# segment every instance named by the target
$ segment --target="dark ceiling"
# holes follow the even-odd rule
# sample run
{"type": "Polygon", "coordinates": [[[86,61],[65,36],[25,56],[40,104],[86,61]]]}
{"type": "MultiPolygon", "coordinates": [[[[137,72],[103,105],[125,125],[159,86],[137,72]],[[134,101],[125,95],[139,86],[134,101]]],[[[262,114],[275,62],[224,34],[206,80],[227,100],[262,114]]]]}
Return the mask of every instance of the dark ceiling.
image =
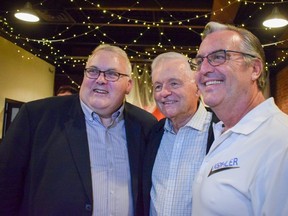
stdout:
{"type": "Polygon", "coordinates": [[[0,35],[6,38],[56,66],[56,86],[65,83],[73,81],[80,84],[82,79],[84,64],[87,57],[95,47],[101,43],[114,44],[126,49],[132,63],[143,64],[149,64],[154,57],[161,53],[171,50],[194,56],[201,41],[200,35],[206,23],[211,20],[243,26],[259,37],[265,51],[270,71],[275,73],[287,65],[288,49],[288,28],[268,29],[262,25],[263,19],[270,14],[273,8],[277,6],[282,14],[288,17],[288,1],[272,1],[206,0],[105,0],[94,1],[90,0],[58,0],[30,1],[34,9],[40,17],[40,23],[27,23],[17,20],[14,16],[15,10],[22,8],[25,3],[21,0],[5,0],[0,3],[0,35]]]}

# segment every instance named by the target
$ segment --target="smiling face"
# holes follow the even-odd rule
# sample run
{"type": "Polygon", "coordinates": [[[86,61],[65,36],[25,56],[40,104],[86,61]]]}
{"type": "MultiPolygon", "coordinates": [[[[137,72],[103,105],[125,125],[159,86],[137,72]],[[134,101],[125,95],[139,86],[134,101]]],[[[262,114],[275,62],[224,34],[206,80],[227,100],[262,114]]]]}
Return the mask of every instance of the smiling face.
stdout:
{"type": "MultiPolygon", "coordinates": [[[[239,107],[248,106],[253,99],[254,95],[258,92],[256,79],[260,76],[260,70],[256,65],[258,60],[253,60],[249,65],[245,60],[243,55],[238,53],[227,53],[227,59],[225,63],[218,66],[212,66],[208,63],[207,58],[205,58],[198,72],[196,72],[196,81],[204,99],[204,102],[213,109],[219,110],[224,112],[240,109],[239,107]]],[[[198,56],[205,56],[218,50],[228,50],[241,51],[239,47],[242,42],[241,37],[236,32],[227,30],[212,32],[202,42],[199,49],[198,56]]]]}
{"type": "Polygon", "coordinates": [[[185,59],[173,59],[162,59],[153,69],[152,74],[152,78],[154,93],[154,97],[158,107],[164,115],[178,125],[185,125],[190,119],[193,115],[197,108],[197,103],[199,98],[198,93],[193,74],[188,63],[185,59]]]}
{"type": "MultiPolygon", "coordinates": [[[[103,72],[97,79],[91,79],[84,75],[83,81],[80,90],[80,97],[83,102],[90,108],[98,114],[103,117],[109,117],[120,107],[123,102],[125,95],[129,93],[132,87],[132,81],[130,77],[124,76],[120,76],[119,80],[113,82],[105,80],[103,72]]],[[[114,52],[105,50],[98,50],[93,56],[89,58],[86,67],[87,68],[95,67],[102,71],[112,70],[120,73],[127,74],[127,64],[124,58],[120,55],[114,52]]]]}

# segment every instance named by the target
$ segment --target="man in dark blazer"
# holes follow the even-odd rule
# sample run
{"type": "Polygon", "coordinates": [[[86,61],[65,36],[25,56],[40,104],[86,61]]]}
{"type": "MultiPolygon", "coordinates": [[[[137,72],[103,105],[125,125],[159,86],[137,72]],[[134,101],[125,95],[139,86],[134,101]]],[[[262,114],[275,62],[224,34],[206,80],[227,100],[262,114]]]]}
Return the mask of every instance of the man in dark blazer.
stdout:
{"type": "Polygon", "coordinates": [[[152,63],[152,79],[154,91],[154,97],[159,109],[166,117],[158,122],[158,124],[154,126],[150,135],[147,148],[145,152],[142,182],[142,211],[144,216],[153,215],[191,215],[192,192],[189,196],[192,187],[193,174],[188,174],[199,167],[203,158],[208,151],[214,139],[212,128],[212,121],[217,122],[217,118],[209,109],[205,108],[199,99],[197,88],[194,82],[194,75],[189,66],[187,57],[175,52],[162,53],[154,59],[152,63]],[[172,159],[174,151],[170,149],[182,148],[177,159],[172,159]],[[197,159],[193,159],[193,148],[204,149],[200,151],[196,150],[197,159]],[[170,167],[177,167],[175,177],[170,167]],[[165,201],[171,194],[171,203],[165,201]],[[154,203],[151,204],[151,193],[154,198],[154,203]],[[153,168],[155,173],[155,182],[153,182],[153,168]],[[158,157],[158,163],[155,169],[156,158],[158,157]],[[186,204],[180,205],[176,205],[181,202],[186,204]],[[183,138],[183,142],[176,141],[183,138]],[[174,177],[170,177],[170,171],[174,177]],[[182,200],[182,195],[186,198],[182,200]],[[165,211],[170,208],[168,213],[165,211]],[[162,150],[159,149],[162,144],[162,150]],[[194,143],[198,142],[198,146],[194,143]],[[189,191],[187,196],[186,191],[189,191]]]}
{"type": "MultiPolygon", "coordinates": [[[[131,80],[130,76],[131,66],[125,52],[117,47],[106,45],[97,47],[87,61],[84,79],[79,94],[68,96],[48,98],[24,104],[9,129],[0,147],[0,215],[7,216],[19,215],[40,216],[51,215],[55,216],[88,215],[95,215],[102,211],[107,213],[117,211],[119,207],[108,203],[116,200],[125,199],[117,215],[134,215],[136,211],[136,205],[138,197],[138,185],[142,164],[143,150],[149,130],[157,121],[151,114],[133,105],[123,101],[125,96],[131,90],[131,80]],[[92,147],[102,144],[107,145],[112,143],[104,143],[91,131],[101,130],[97,128],[101,128],[114,136],[114,144],[119,145],[113,152],[118,157],[117,152],[121,151],[120,144],[123,144],[127,151],[120,154],[127,155],[126,161],[122,159],[123,165],[111,163],[112,176],[117,170],[112,169],[114,165],[128,170],[126,178],[117,177],[114,184],[118,187],[125,186],[125,194],[115,194],[116,198],[102,197],[109,205],[109,210],[95,199],[100,196],[93,186],[101,185],[100,187],[110,185],[114,178],[107,177],[107,182],[100,182],[94,168],[93,159],[98,163],[103,163],[105,168],[105,161],[97,161],[97,151],[91,152],[92,147]]],[[[110,171],[104,170],[104,174],[110,171]]]]}

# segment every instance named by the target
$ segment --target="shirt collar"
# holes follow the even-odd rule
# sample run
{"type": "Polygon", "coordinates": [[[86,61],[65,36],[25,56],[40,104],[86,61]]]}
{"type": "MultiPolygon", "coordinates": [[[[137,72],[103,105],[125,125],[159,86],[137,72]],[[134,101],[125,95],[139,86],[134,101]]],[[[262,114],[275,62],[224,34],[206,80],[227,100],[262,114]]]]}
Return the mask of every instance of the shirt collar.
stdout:
{"type": "MultiPolygon", "coordinates": [[[[86,119],[92,122],[95,120],[96,120],[101,123],[101,121],[99,115],[91,109],[80,99],[81,106],[85,116],[85,120],[86,119]]],[[[123,120],[124,116],[123,114],[124,108],[124,103],[123,103],[118,110],[115,111],[112,115],[113,122],[118,122],[122,120],[123,120]]]]}
{"type": "MultiPolygon", "coordinates": [[[[273,98],[269,98],[254,108],[249,112],[234,126],[225,132],[230,131],[241,134],[247,135],[255,130],[260,126],[261,126],[263,122],[267,120],[273,113],[274,108],[273,108],[275,103],[273,98]]],[[[221,121],[219,122],[213,126],[214,134],[217,130],[219,133],[222,129],[223,132],[223,122],[221,121]]]]}
{"type": "MultiPolygon", "coordinates": [[[[201,101],[200,100],[198,108],[196,112],[192,117],[186,124],[184,127],[190,127],[199,131],[200,131],[204,130],[205,124],[205,120],[208,113],[208,112],[205,108],[201,101]]],[[[171,133],[175,133],[173,129],[172,121],[170,119],[166,118],[165,124],[164,126],[164,130],[171,133]]]]}

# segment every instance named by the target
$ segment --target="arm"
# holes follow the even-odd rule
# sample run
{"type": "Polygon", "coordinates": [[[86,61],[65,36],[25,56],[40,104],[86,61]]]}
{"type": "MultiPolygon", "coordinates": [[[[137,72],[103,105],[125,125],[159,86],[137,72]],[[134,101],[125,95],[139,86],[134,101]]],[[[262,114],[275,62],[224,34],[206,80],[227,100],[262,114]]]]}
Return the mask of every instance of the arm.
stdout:
{"type": "Polygon", "coordinates": [[[277,153],[268,158],[266,162],[262,164],[264,168],[259,170],[258,176],[252,188],[252,197],[251,197],[255,215],[276,215],[283,216],[287,215],[288,209],[288,192],[287,188],[288,172],[288,149],[280,148],[276,150],[277,143],[275,143],[275,150],[277,153]]]}
{"type": "Polygon", "coordinates": [[[0,146],[0,201],[0,215],[9,215],[9,216],[17,214],[23,197],[23,192],[25,177],[27,166],[29,160],[30,152],[30,128],[28,118],[28,114],[25,103],[16,117],[10,127],[0,146]]]}

